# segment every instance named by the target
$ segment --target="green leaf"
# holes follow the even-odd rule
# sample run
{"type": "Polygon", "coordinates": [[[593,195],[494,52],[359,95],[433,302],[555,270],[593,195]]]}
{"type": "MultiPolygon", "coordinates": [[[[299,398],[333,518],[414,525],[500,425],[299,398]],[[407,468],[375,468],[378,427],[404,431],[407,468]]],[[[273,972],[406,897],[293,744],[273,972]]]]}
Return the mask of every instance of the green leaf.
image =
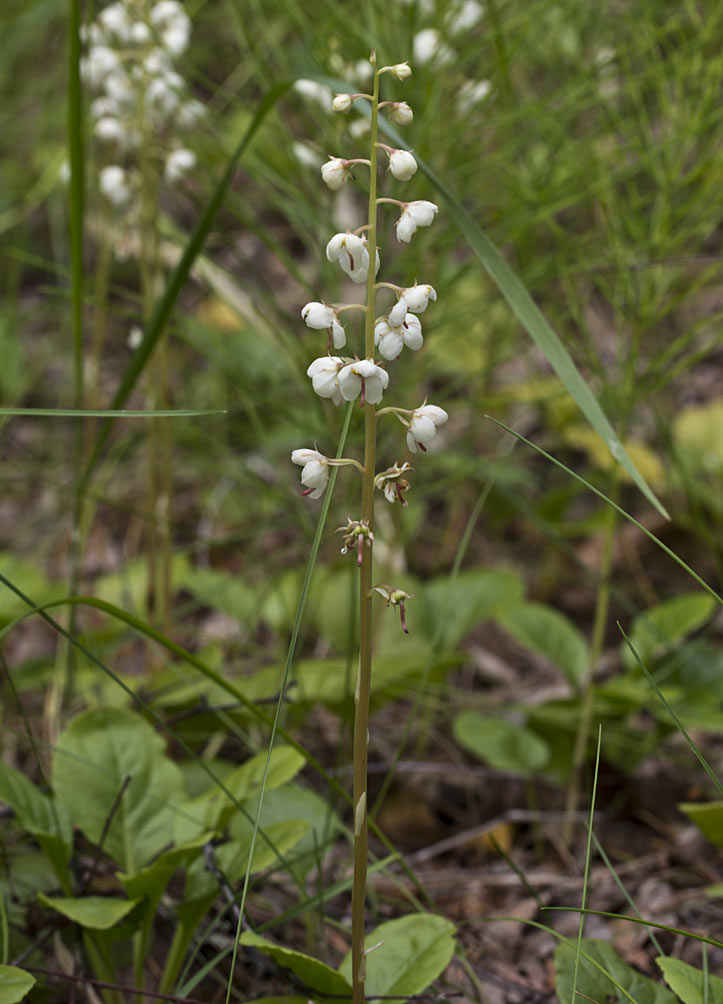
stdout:
{"type": "MultiPolygon", "coordinates": [[[[234,804],[224,791],[214,785],[195,798],[181,805],[173,823],[174,841],[179,843],[191,840],[204,830],[217,830],[223,828],[234,810],[234,804]]],[[[230,773],[224,780],[225,787],[238,801],[242,801],[260,788],[268,754],[263,751],[252,757],[230,773]]],[[[281,745],[275,747],[271,754],[265,791],[280,787],[294,777],[305,764],[304,756],[289,746],[281,745]]]]}
{"type": "Polygon", "coordinates": [[[43,903],[84,928],[95,930],[108,930],[116,926],[137,904],[140,900],[124,900],[106,897],[91,896],[80,898],[52,898],[38,892],[38,899],[43,903]]]}
{"type": "Polygon", "coordinates": [[[705,974],[700,970],[677,959],[661,956],[655,960],[662,972],[667,983],[684,1004],[711,1004],[723,1004],[723,979],[710,974],[705,974]],[[707,978],[707,996],[704,992],[707,978]]]}
{"type": "Polygon", "coordinates": [[[21,826],[30,833],[36,836],[48,836],[58,838],[67,850],[69,856],[72,839],[72,827],[68,816],[61,805],[54,804],[52,799],[42,793],[24,774],[8,765],[0,763],[0,800],[12,807],[21,826]]]}
{"type": "Polygon", "coordinates": [[[548,763],[550,752],[546,743],[538,736],[523,726],[506,720],[486,716],[473,710],[458,713],[453,722],[453,732],[456,742],[491,766],[501,770],[507,770],[526,775],[543,769],[548,763]]]}
{"type": "MultiPolygon", "coordinates": [[[[305,873],[317,863],[317,858],[322,855],[329,844],[343,827],[337,815],[320,795],[294,784],[288,784],[274,791],[266,791],[258,822],[265,832],[272,833],[274,824],[287,824],[304,820],[310,826],[295,845],[294,869],[305,873]]],[[[230,823],[230,831],[233,836],[240,837],[250,831],[250,823],[239,814],[235,814],[230,823]]]]}
{"type": "Polygon", "coordinates": [[[685,803],[679,804],[678,808],[688,816],[698,827],[707,840],[716,846],[723,847],[723,801],[718,800],[706,803],[685,803]]]}
{"type": "Polygon", "coordinates": [[[589,665],[588,647],[584,637],[568,618],[555,609],[541,604],[529,602],[502,611],[497,619],[509,634],[522,645],[541,655],[562,671],[571,684],[578,684],[584,676],[589,665]]]}
{"type": "MultiPolygon", "coordinates": [[[[704,593],[698,591],[679,595],[648,610],[635,618],[628,636],[631,644],[637,652],[642,662],[649,666],[653,657],[682,641],[692,632],[701,627],[711,616],[716,606],[712,597],[704,593]]],[[[621,650],[623,663],[628,668],[632,668],[638,664],[628,646],[624,644],[621,650]]]]}
{"type": "Polygon", "coordinates": [[[0,965],[0,1004],[17,1004],[23,1000],[36,981],[32,975],[21,969],[13,966],[0,965]]]}
{"type": "MultiPolygon", "coordinates": [[[[395,919],[381,924],[365,938],[366,966],[366,993],[368,997],[398,995],[404,997],[423,992],[439,977],[449,963],[454,952],[455,927],[451,922],[437,915],[418,913],[395,919]]],[[[352,976],[352,957],[349,951],[338,970],[351,982],[352,976]]]]}
{"type": "Polygon", "coordinates": [[[290,969],[310,990],[329,996],[337,996],[348,997],[351,993],[351,986],[342,974],[319,960],[300,952],[277,945],[247,930],[241,935],[240,944],[256,948],[273,958],[277,963],[290,969]]]}
{"type": "Polygon", "coordinates": [[[465,571],[452,578],[446,576],[435,580],[426,585],[416,600],[423,614],[420,620],[428,638],[443,648],[452,648],[474,627],[485,619],[499,616],[504,610],[521,602],[524,595],[524,586],[519,574],[507,570],[486,569],[465,571]]]}
{"type": "Polygon", "coordinates": [[[103,848],[127,874],[134,874],[170,843],[174,815],[173,804],[181,801],[185,795],[181,770],[164,754],[164,741],[144,718],[128,710],[110,708],[82,713],[73,720],[60,738],[53,759],[54,784],[58,799],[64,804],[74,822],[92,843],[98,844],[107,826],[103,848]]]}
{"type": "MultiPolygon", "coordinates": [[[[581,950],[601,965],[607,974],[639,1004],[677,1004],[676,998],[664,987],[643,975],[624,962],[609,943],[594,939],[582,939],[581,950]]],[[[578,1001],[584,999],[612,1004],[620,1004],[628,1000],[608,977],[581,955],[578,961],[576,987],[578,1001]]],[[[565,1004],[571,1000],[575,973],[575,949],[567,944],[559,944],[555,950],[555,986],[559,1000],[565,1004]]]]}
{"type": "Polygon", "coordinates": [[[119,879],[122,883],[128,896],[137,899],[147,897],[155,901],[161,896],[174,872],[191,858],[198,856],[204,844],[212,837],[212,833],[204,833],[195,840],[168,850],[163,853],[150,865],[142,869],[132,876],[121,872],[117,873],[119,879]]]}
{"type": "MultiPolygon", "coordinates": [[[[279,862],[279,855],[284,855],[304,837],[310,825],[302,819],[269,824],[258,834],[251,867],[251,875],[265,870],[279,862]]],[[[243,819],[248,829],[240,838],[214,847],[215,862],[226,880],[231,884],[244,877],[247,869],[252,835],[252,825],[243,819]]],[[[184,892],[185,898],[190,901],[202,899],[218,891],[218,882],[206,867],[204,860],[199,858],[192,863],[188,870],[184,892]]]]}

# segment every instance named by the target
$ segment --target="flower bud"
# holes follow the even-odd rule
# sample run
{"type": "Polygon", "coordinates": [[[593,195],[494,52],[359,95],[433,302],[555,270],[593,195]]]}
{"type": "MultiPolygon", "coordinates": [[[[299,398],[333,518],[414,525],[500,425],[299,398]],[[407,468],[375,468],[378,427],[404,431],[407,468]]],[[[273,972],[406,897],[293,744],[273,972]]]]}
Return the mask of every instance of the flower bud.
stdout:
{"type": "Polygon", "coordinates": [[[331,190],[338,190],[347,182],[349,175],[350,169],[342,158],[331,157],[321,168],[322,179],[331,190]]]}
{"type": "Polygon", "coordinates": [[[117,208],[123,207],[130,199],[130,190],[124,170],[118,165],[108,165],[101,170],[99,176],[99,190],[117,208]]]}
{"type": "Polygon", "coordinates": [[[332,111],[336,113],[345,113],[349,111],[354,101],[354,99],[352,95],[344,93],[335,94],[332,104],[332,111]]]}
{"type": "Polygon", "coordinates": [[[396,78],[400,80],[408,79],[412,75],[412,71],[406,60],[405,62],[393,65],[388,68],[389,72],[396,78]]]}
{"type": "Polygon", "coordinates": [[[308,303],[302,308],[301,315],[306,324],[311,328],[320,330],[329,328],[332,326],[335,316],[333,309],[320,302],[313,301],[308,303]]]}
{"type": "Polygon", "coordinates": [[[389,104],[389,116],[391,121],[395,124],[402,126],[410,124],[413,120],[413,110],[407,102],[394,102],[389,104]]]}
{"type": "Polygon", "coordinates": [[[391,152],[389,159],[389,168],[394,177],[400,180],[408,180],[417,172],[417,163],[415,158],[409,151],[396,149],[391,152]]]}

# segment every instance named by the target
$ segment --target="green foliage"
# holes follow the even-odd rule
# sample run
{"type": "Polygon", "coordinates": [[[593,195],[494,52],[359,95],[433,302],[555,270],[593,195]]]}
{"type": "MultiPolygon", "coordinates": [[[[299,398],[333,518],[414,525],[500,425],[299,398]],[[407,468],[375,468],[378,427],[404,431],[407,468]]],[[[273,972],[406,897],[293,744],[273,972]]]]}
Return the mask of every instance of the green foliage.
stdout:
{"type": "Polygon", "coordinates": [[[73,720],[60,737],[53,760],[53,782],[58,797],[76,824],[92,843],[98,844],[103,836],[103,848],[127,874],[135,874],[169,843],[178,804],[183,800],[184,788],[181,770],[163,752],[165,744],[149,723],[135,713],[122,709],[106,709],[82,713],[73,720]]]}
{"type": "Polygon", "coordinates": [[[681,1001],[685,1004],[723,1004],[723,979],[714,975],[707,973],[677,959],[662,956],[655,959],[667,983],[681,1001]]]}
{"type": "Polygon", "coordinates": [[[329,996],[348,997],[351,993],[351,985],[345,975],[322,962],[304,953],[275,944],[250,931],[245,931],[241,937],[241,944],[261,950],[281,965],[290,969],[303,983],[311,991],[329,996]]]}
{"type": "MultiPolygon", "coordinates": [[[[644,663],[650,668],[653,658],[680,642],[708,621],[716,606],[714,599],[705,593],[695,592],[680,595],[648,609],[634,620],[629,633],[630,642],[644,663]]],[[[621,651],[624,664],[629,668],[638,665],[629,648],[623,644],[621,651]]]]}
{"type": "MultiPolygon", "coordinates": [[[[455,946],[455,926],[443,917],[426,913],[413,913],[378,925],[365,939],[367,992],[369,996],[381,995],[386,997],[399,995],[403,998],[424,991],[440,976],[451,960],[455,946]]],[[[340,971],[348,980],[352,980],[350,952],[340,966],[340,971]]]]}
{"type": "Polygon", "coordinates": [[[696,824],[706,838],[717,847],[723,847],[723,800],[705,803],[682,803],[677,807],[683,812],[696,824]]]}
{"type": "Polygon", "coordinates": [[[573,998],[573,986],[578,997],[582,995],[596,1001],[604,1001],[608,1004],[621,1004],[625,1001],[632,1001],[636,1004],[676,1004],[676,998],[664,987],[645,976],[624,962],[610,944],[596,939],[583,939],[580,948],[580,956],[576,966],[576,952],[574,946],[561,943],[555,950],[555,986],[560,1004],[568,1004],[573,998]]]}
{"type": "Polygon", "coordinates": [[[36,982],[35,977],[23,970],[14,966],[0,965],[0,1004],[17,1004],[24,999],[36,982]]]}
{"type": "Polygon", "coordinates": [[[533,732],[514,722],[483,715],[474,711],[464,711],[453,719],[453,733],[456,740],[461,746],[489,765],[498,769],[519,773],[524,776],[539,772],[547,765],[550,753],[547,744],[533,732]]]}
{"type": "Polygon", "coordinates": [[[90,896],[79,898],[60,898],[52,897],[39,893],[37,898],[44,904],[80,926],[88,929],[105,931],[116,927],[131,911],[140,900],[123,900],[106,897],[90,896]]]}
{"type": "Polygon", "coordinates": [[[581,632],[559,611],[541,604],[528,602],[508,609],[498,615],[499,622],[519,643],[545,658],[556,667],[560,669],[571,684],[578,685],[588,670],[590,657],[587,644],[581,632]]]}

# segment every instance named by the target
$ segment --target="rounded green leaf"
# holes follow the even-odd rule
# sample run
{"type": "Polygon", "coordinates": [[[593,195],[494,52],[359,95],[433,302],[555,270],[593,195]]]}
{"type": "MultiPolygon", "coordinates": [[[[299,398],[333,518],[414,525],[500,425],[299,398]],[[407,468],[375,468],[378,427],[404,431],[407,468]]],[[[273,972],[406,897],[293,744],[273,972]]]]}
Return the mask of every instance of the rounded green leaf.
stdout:
{"type": "Polygon", "coordinates": [[[638,1004],[678,1004],[674,996],[662,985],[645,976],[623,961],[610,943],[596,939],[582,939],[580,957],[576,967],[576,954],[574,946],[566,943],[559,944],[554,953],[555,967],[555,986],[560,1002],[567,1002],[573,1000],[573,985],[576,990],[575,1000],[587,1000],[603,1002],[607,1004],[627,1004],[631,999],[638,1004]]]}
{"type": "Polygon", "coordinates": [[[474,711],[465,711],[457,715],[453,722],[453,735],[460,745],[489,765],[498,769],[527,774],[543,769],[548,762],[550,753],[545,741],[524,726],[502,719],[490,717],[474,711]]]}
{"type": "MultiPolygon", "coordinates": [[[[701,591],[696,591],[682,594],[658,604],[636,617],[628,634],[630,643],[635,649],[642,662],[649,668],[651,659],[658,654],[684,640],[688,635],[702,626],[711,616],[716,606],[713,597],[701,591]]],[[[621,646],[621,657],[624,664],[629,668],[637,667],[637,663],[627,644],[621,646]]]]}
{"type": "Polygon", "coordinates": [[[134,874],[171,842],[174,807],[183,801],[185,793],[182,772],[165,754],[163,740],[144,718],[128,710],[112,708],[82,713],[72,721],[60,738],[53,759],[54,786],[59,800],[67,809],[74,822],[93,844],[98,844],[106,828],[103,848],[127,874],[134,874]]]}
{"type": "Polygon", "coordinates": [[[677,807],[683,812],[695,823],[707,840],[718,847],[723,847],[723,800],[704,803],[682,803],[677,807]]]}
{"type": "Polygon", "coordinates": [[[562,671],[571,683],[576,684],[584,677],[589,664],[588,647],[584,637],[568,618],[553,608],[537,603],[524,603],[503,611],[497,619],[507,632],[523,646],[540,655],[562,671]]]}
{"type": "MultiPolygon", "coordinates": [[[[396,995],[404,997],[423,992],[440,976],[451,960],[454,950],[455,927],[451,922],[437,915],[420,913],[407,916],[383,923],[365,938],[366,966],[366,993],[368,997],[396,995]]],[[[351,982],[352,976],[352,959],[349,951],[338,970],[351,982]]]]}
{"type": "Polygon", "coordinates": [[[36,982],[35,978],[29,973],[17,967],[4,965],[0,965],[0,1004],[16,1004],[24,999],[27,994],[36,982]]]}
{"type": "Polygon", "coordinates": [[[55,898],[39,893],[37,898],[47,906],[57,911],[70,920],[85,928],[96,930],[108,930],[116,926],[127,915],[140,900],[123,900],[114,898],[91,896],[79,898],[55,898]]]}
{"type": "Polygon", "coordinates": [[[705,974],[700,970],[677,959],[661,956],[655,960],[663,974],[665,980],[668,985],[684,1004],[703,1004],[705,1000],[710,1004],[723,1004],[723,979],[710,974],[705,974]],[[707,979],[707,994],[705,991],[707,979]]]}
{"type": "Polygon", "coordinates": [[[339,972],[322,962],[301,952],[277,945],[247,930],[240,938],[241,944],[256,948],[273,958],[277,963],[292,970],[309,989],[328,996],[337,996],[348,997],[351,993],[351,987],[346,978],[339,972]]]}

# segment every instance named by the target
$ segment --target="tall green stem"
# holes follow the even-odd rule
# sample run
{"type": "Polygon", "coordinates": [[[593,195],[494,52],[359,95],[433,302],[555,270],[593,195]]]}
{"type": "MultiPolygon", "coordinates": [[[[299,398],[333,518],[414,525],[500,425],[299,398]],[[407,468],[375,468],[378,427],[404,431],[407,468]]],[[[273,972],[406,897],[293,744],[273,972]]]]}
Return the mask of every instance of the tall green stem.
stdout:
{"type": "MultiPolygon", "coordinates": [[[[353,805],[354,809],[354,869],[352,899],[352,968],[353,1004],[365,1004],[365,964],[364,947],[368,836],[367,787],[368,730],[372,659],[372,617],[373,545],[371,535],[362,548],[363,555],[360,572],[360,658],[355,700],[353,805]]],[[[369,258],[365,328],[365,357],[372,359],[374,354],[376,225],[377,205],[377,149],[379,77],[376,67],[376,55],[371,56],[374,72],[374,87],[372,95],[369,205],[367,234],[369,258]]],[[[362,485],[362,520],[373,532],[374,482],[376,451],[376,407],[367,401],[364,406],[365,433],[364,466],[362,485]]]]}

